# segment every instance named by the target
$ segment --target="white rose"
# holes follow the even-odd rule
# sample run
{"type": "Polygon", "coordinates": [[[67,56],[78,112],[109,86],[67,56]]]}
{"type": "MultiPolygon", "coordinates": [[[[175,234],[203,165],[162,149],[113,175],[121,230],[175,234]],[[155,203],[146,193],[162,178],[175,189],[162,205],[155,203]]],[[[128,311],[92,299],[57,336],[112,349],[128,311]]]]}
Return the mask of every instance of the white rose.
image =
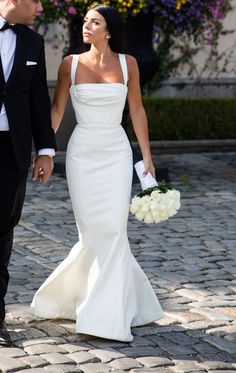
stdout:
{"type": "Polygon", "coordinates": [[[152,215],[156,217],[157,216],[159,215],[159,204],[157,203],[154,204],[153,202],[150,207],[151,209],[152,215]]]}
{"type": "Polygon", "coordinates": [[[154,222],[153,216],[152,216],[151,212],[149,212],[145,215],[144,219],[144,223],[149,224],[154,222]]]}
{"type": "Polygon", "coordinates": [[[136,197],[132,198],[132,199],[130,207],[130,211],[133,215],[134,214],[138,211],[139,211],[142,204],[141,203],[141,198],[139,197],[136,197]]]}
{"type": "Polygon", "coordinates": [[[161,220],[159,216],[160,215],[158,215],[154,217],[154,222],[157,223],[161,222],[161,220]]]}
{"type": "Polygon", "coordinates": [[[151,210],[155,210],[157,208],[158,204],[158,202],[156,201],[152,201],[150,204],[150,208],[151,210]]]}
{"type": "Polygon", "coordinates": [[[167,211],[165,210],[160,210],[159,215],[159,216],[161,220],[162,221],[167,220],[169,217],[169,215],[167,211]]]}
{"type": "Polygon", "coordinates": [[[143,196],[141,199],[141,211],[145,213],[149,211],[150,210],[150,206],[151,200],[150,196],[143,196]]]}
{"type": "Polygon", "coordinates": [[[156,190],[154,190],[150,195],[151,199],[157,201],[160,199],[160,192],[156,190]]]}
{"type": "Polygon", "coordinates": [[[141,203],[144,204],[150,203],[151,198],[149,197],[151,196],[146,195],[141,198],[141,203]]]}
{"type": "Polygon", "coordinates": [[[144,213],[140,211],[136,213],[135,216],[137,220],[142,221],[144,219],[145,213],[144,213]]]}

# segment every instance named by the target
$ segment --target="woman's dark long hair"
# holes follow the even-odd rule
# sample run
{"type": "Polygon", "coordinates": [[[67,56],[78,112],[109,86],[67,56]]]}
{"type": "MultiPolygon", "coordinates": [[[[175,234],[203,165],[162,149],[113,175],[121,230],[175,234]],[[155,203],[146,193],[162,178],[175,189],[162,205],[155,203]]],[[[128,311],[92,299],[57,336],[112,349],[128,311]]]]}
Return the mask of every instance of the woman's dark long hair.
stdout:
{"type": "MultiPolygon", "coordinates": [[[[107,25],[107,29],[111,37],[108,41],[110,46],[111,50],[116,53],[123,53],[123,26],[122,17],[118,11],[118,10],[108,5],[99,4],[89,8],[89,10],[93,9],[99,13],[103,16],[105,20],[107,25]]],[[[88,44],[85,44],[85,50],[89,50],[88,44]]]]}

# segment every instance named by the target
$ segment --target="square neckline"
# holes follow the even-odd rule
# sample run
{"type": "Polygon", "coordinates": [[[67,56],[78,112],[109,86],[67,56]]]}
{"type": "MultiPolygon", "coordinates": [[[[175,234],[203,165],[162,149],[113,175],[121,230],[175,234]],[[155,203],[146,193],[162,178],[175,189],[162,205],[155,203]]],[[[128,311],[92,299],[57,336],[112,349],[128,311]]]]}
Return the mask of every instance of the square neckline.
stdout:
{"type": "Polygon", "coordinates": [[[91,86],[98,85],[118,85],[123,86],[127,88],[128,78],[128,74],[126,61],[125,54],[123,54],[119,53],[118,55],[123,78],[124,83],[118,82],[114,82],[108,83],[110,82],[94,83],[96,82],[90,83],[76,83],[75,85],[75,76],[77,69],[79,61],[79,58],[80,54],[74,55],[73,56],[71,70],[71,87],[73,86],[75,87],[89,85],[93,85],[91,86]]]}

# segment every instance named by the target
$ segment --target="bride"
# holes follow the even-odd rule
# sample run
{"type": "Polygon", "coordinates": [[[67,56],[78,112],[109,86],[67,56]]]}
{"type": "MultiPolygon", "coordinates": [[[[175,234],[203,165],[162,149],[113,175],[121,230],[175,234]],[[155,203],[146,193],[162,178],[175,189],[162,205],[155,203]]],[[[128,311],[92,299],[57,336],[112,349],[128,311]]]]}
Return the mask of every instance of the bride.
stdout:
{"type": "Polygon", "coordinates": [[[79,55],[71,55],[65,58],[59,68],[58,79],[52,106],[52,115],[53,129],[57,131],[64,113],[67,100],[70,93],[77,123],[68,144],[66,163],[66,169],[69,191],[79,235],[79,240],[65,259],[41,286],[34,296],[31,306],[31,312],[40,317],[49,319],[60,318],[75,320],[77,332],[120,341],[132,341],[131,327],[143,325],[162,318],[163,314],[161,307],[148,279],[131,253],[127,235],[127,224],[132,182],[132,153],[128,139],[121,125],[122,114],[127,96],[128,98],[131,119],[141,150],[145,167],[144,176],[149,172],[154,176],[155,172],[151,156],[146,115],[142,104],[139,81],[139,74],[136,60],[131,56],[122,54],[121,37],[121,18],[117,10],[108,5],[96,5],[88,11],[84,18],[83,33],[84,44],[91,46],[89,50],[79,55]]]}

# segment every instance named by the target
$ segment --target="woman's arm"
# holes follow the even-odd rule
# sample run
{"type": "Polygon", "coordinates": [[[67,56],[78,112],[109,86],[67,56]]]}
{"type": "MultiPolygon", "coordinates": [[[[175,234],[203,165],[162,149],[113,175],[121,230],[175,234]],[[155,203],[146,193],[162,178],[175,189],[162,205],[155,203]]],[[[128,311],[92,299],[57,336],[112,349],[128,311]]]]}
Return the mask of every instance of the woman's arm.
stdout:
{"type": "Polygon", "coordinates": [[[72,56],[67,56],[69,57],[65,57],[60,65],[58,72],[58,77],[52,103],[51,112],[52,126],[54,130],[54,132],[57,132],[64,114],[65,109],[66,105],[69,95],[69,90],[71,81],[70,77],[72,58],[72,56]]]}
{"type": "Polygon", "coordinates": [[[155,168],[152,161],[148,132],[148,126],[146,113],[143,106],[140,88],[139,76],[139,72],[137,63],[134,57],[127,55],[126,56],[128,71],[129,80],[128,81],[128,99],[130,114],[135,134],[137,138],[142,154],[145,167],[144,176],[150,171],[155,178],[155,168]]]}

